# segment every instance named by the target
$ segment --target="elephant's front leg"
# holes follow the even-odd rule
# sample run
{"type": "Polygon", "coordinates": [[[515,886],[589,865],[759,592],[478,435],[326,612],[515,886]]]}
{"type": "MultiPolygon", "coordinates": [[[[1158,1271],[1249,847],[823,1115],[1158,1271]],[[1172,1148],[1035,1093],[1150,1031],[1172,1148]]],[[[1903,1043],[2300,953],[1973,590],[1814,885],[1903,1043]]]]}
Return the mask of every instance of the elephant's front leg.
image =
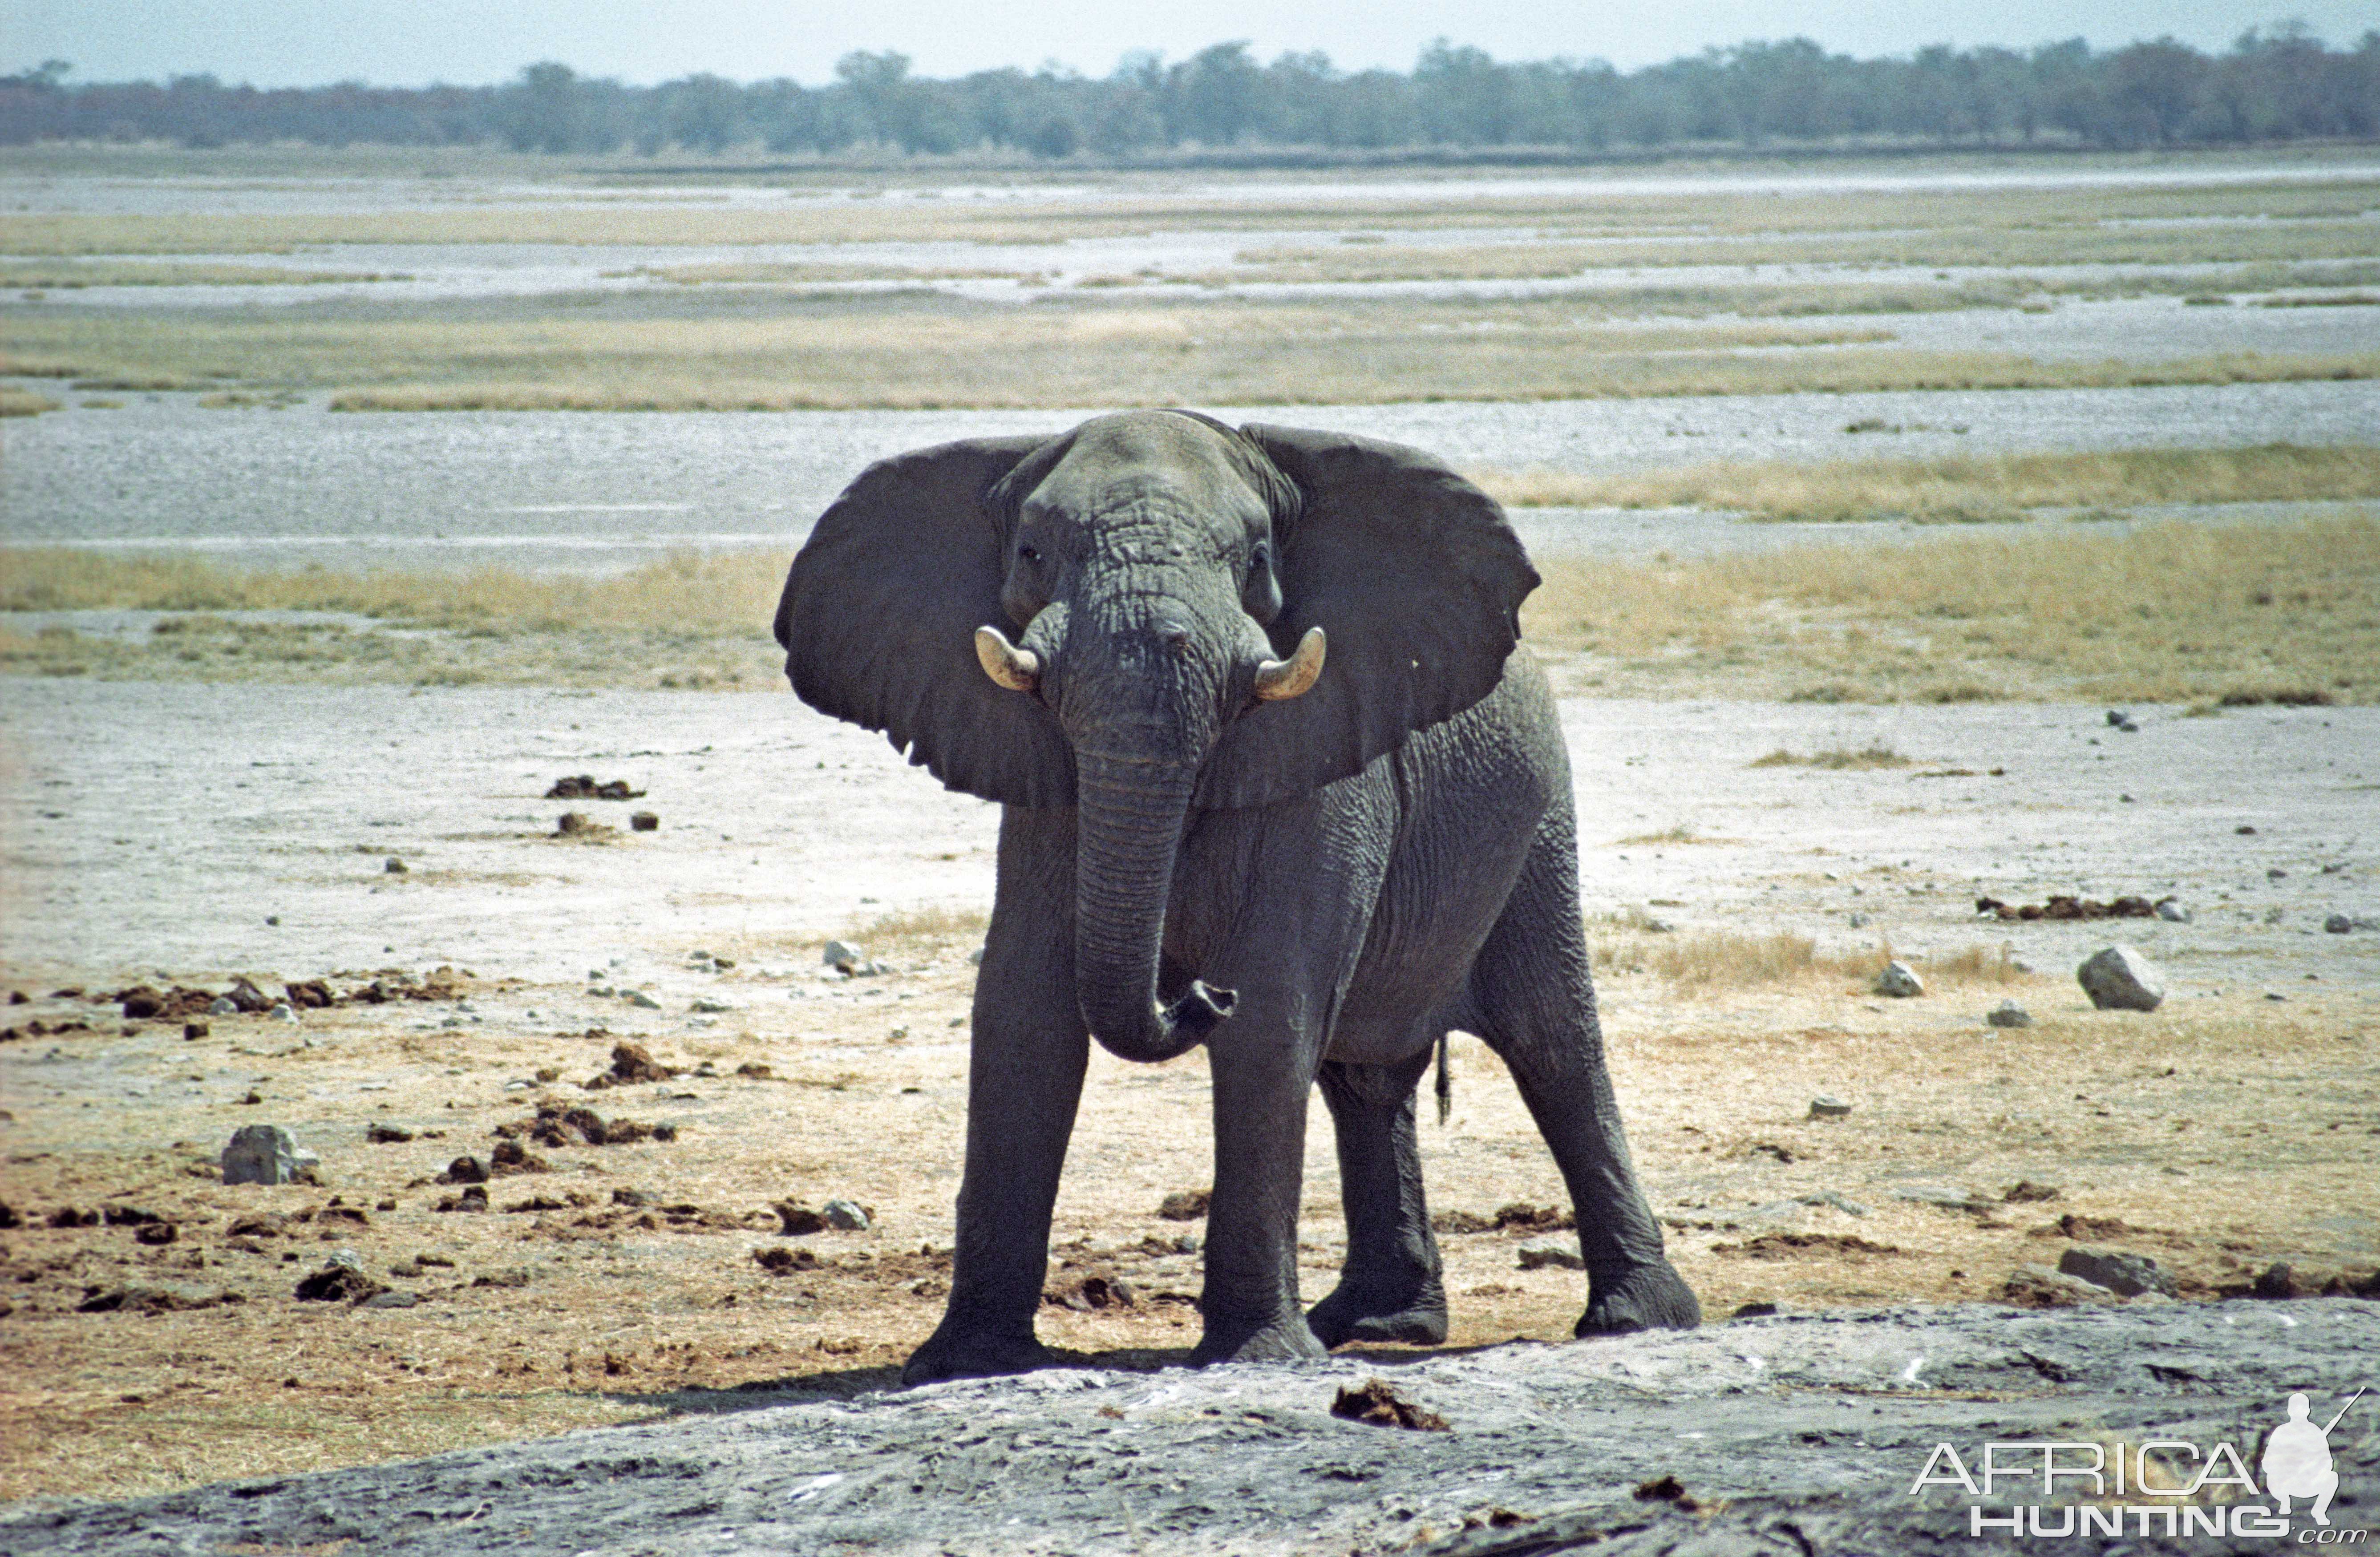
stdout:
{"type": "Polygon", "coordinates": [[[905,1382],[1024,1371],[1052,1360],[1034,1331],[1046,1275],[1051,1214],[1087,1060],[1087,1034],[1073,998],[1073,812],[1026,811],[1011,807],[1002,820],[997,897],[973,1004],[965,1155],[951,1295],[943,1320],[904,1368],[905,1382]]]}
{"type": "Polygon", "coordinates": [[[1327,1351],[1305,1320],[1298,1288],[1297,1243],[1307,1100],[1315,1077],[1314,1045],[1281,1021],[1270,1002],[1251,1003],[1244,989],[1241,1013],[1209,1041],[1216,1153],[1216,1174],[1205,1247],[1204,1334],[1193,1356],[1193,1364],[1322,1356],[1327,1351]]]}

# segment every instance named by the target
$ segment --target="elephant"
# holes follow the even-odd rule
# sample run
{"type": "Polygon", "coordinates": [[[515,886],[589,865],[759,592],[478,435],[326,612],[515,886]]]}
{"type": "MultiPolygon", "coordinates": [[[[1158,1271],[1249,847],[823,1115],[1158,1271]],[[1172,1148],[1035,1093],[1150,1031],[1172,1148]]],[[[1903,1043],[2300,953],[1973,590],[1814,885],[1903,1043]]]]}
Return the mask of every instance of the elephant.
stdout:
{"type": "Polygon", "coordinates": [[[907,1381],[1025,1371],[1053,1358],[1037,1336],[1054,1201],[1093,1040],[1125,1060],[1160,1063],[1204,1043],[1210,1070],[1215,1156],[1195,1363],[1315,1356],[1349,1341],[1443,1342],[1449,1316],[1417,1153],[1415,1087],[1451,1029],[1476,1034],[1507,1064],[1572,1197],[1588,1293],[1578,1336],[1700,1323],[1637,1182],[1604,1059],[1584,930],[1569,761],[1546,675],[1520,641],[1519,605],[1540,580],[1500,506],[1425,452],[1359,437],[1156,409],[1099,416],[1062,435],[967,438],[873,463],[826,509],[793,563],[774,622],[794,691],[822,712],[874,729],[951,788],[1001,803],[995,896],[973,999],[965,1157],[947,1311],[904,1370],[907,1381]],[[1349,1248],[1336,1290],[1302,1310],[1296,1247],[1307,1101],[1318,1081],[1335,1130],[1349,1248]]]}

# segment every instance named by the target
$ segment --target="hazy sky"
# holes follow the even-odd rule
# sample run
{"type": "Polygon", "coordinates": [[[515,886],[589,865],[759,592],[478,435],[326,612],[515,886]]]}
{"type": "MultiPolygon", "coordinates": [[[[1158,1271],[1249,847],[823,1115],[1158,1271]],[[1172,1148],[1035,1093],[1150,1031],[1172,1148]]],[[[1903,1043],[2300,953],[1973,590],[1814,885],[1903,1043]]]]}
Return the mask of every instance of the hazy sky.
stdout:
{"type": "Polygon", "coordinates": [[[584,72],[648,83],[705,69],[741,80],[784,75],[813,85],[831,79],[834,60],[851,50],[900,50],[931,77],[1053,59],[1089,75],[1106,75],[1126,49],[1153,48],[1173,60],[1220,40],[1249,39],[1259,57],[1318,48],[1342,68],[1406,68],[1435,36],[1481,47],[1500,59],[1601,56],[1625,68],[1750,39],[1809,35],[1831,50],[1866,55],[1904,52],[1926,43],[2027,45],[2082,34],[2100,47],[2168,33],[2207,49],[2226,45],[2243,30],[2293,15],[2338,45],[2380,23],[2371,0],[2109,0],[2079,7],[2069,0],[1199,0],[1190,4],[971,0],[0,0],[0,71],[55,57],[73,62],[78,79],[122,79],[200,72],[260,85],[318,84],[348,78],[392,85],[498,81],[536,59],[558,59],[584,72]]]}

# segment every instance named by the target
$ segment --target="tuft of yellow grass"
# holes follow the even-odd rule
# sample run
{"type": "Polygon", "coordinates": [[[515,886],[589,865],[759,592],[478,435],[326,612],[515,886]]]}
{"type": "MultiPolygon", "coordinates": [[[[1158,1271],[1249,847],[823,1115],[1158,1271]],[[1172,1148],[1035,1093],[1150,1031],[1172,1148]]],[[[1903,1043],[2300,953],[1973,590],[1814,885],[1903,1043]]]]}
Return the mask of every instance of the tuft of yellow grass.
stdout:
{"type": "Polygon", "coordinates": [[[61,408],[61,403],[43,395],[6,386],[0,386],[0,418],[34,416],[61,408]]]}
{"type": "Polygon", "coordinates": [[[1874,741],[1858,750],[1840,748],[1816,750],[1804,757],[1780,747],[1747,765],[1754,768],[1808,766],[1832,771],[1865,771],[1910,767],[1912,761],[1886,744],[1874,741]]]}
{"type": "Polygon", "coordinates": [[[1768,519],[1822,523],[1905,517],[1932,522],[2017,519],[2033,508],[2269,501],[2308,502],[2380,499],[2380,447],[2270,444],[2228,448],[2191,448],[1824,463],[1728,462],[1630,476],[1598,477],[1559,472],[1485,473],[1474,478],[1500,501],[1516,506],[1689,507],[1741,511],[1768,519]]]}

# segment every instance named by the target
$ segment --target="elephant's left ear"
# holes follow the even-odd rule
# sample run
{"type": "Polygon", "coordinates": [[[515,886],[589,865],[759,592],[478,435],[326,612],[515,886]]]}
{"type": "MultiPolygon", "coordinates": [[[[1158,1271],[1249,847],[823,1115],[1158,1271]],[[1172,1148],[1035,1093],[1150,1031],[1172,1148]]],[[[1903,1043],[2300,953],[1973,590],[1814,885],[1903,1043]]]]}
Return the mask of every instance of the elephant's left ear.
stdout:
{"type": "Polygon", "coordinates": [[[1284,609],[1269,628],[1276,655],[1286,659],[1308,627],[1322,626],[1328,642],[1325,666],[1313,689],[1293,699],[1260,704],[1231,724],[1202,774],[1197,804],[1219,809],[1272,803],[1351,775],[1419,729],[1451,718],[1495,687],[1519,637],[1518,608],[1540,579],[1500,507],[1483,492],[1421,450],[1345,434],[1253,424],[1241,430],[1298,494],[1293,511],[1276,517],[1275,541],[1284,609]]]}

